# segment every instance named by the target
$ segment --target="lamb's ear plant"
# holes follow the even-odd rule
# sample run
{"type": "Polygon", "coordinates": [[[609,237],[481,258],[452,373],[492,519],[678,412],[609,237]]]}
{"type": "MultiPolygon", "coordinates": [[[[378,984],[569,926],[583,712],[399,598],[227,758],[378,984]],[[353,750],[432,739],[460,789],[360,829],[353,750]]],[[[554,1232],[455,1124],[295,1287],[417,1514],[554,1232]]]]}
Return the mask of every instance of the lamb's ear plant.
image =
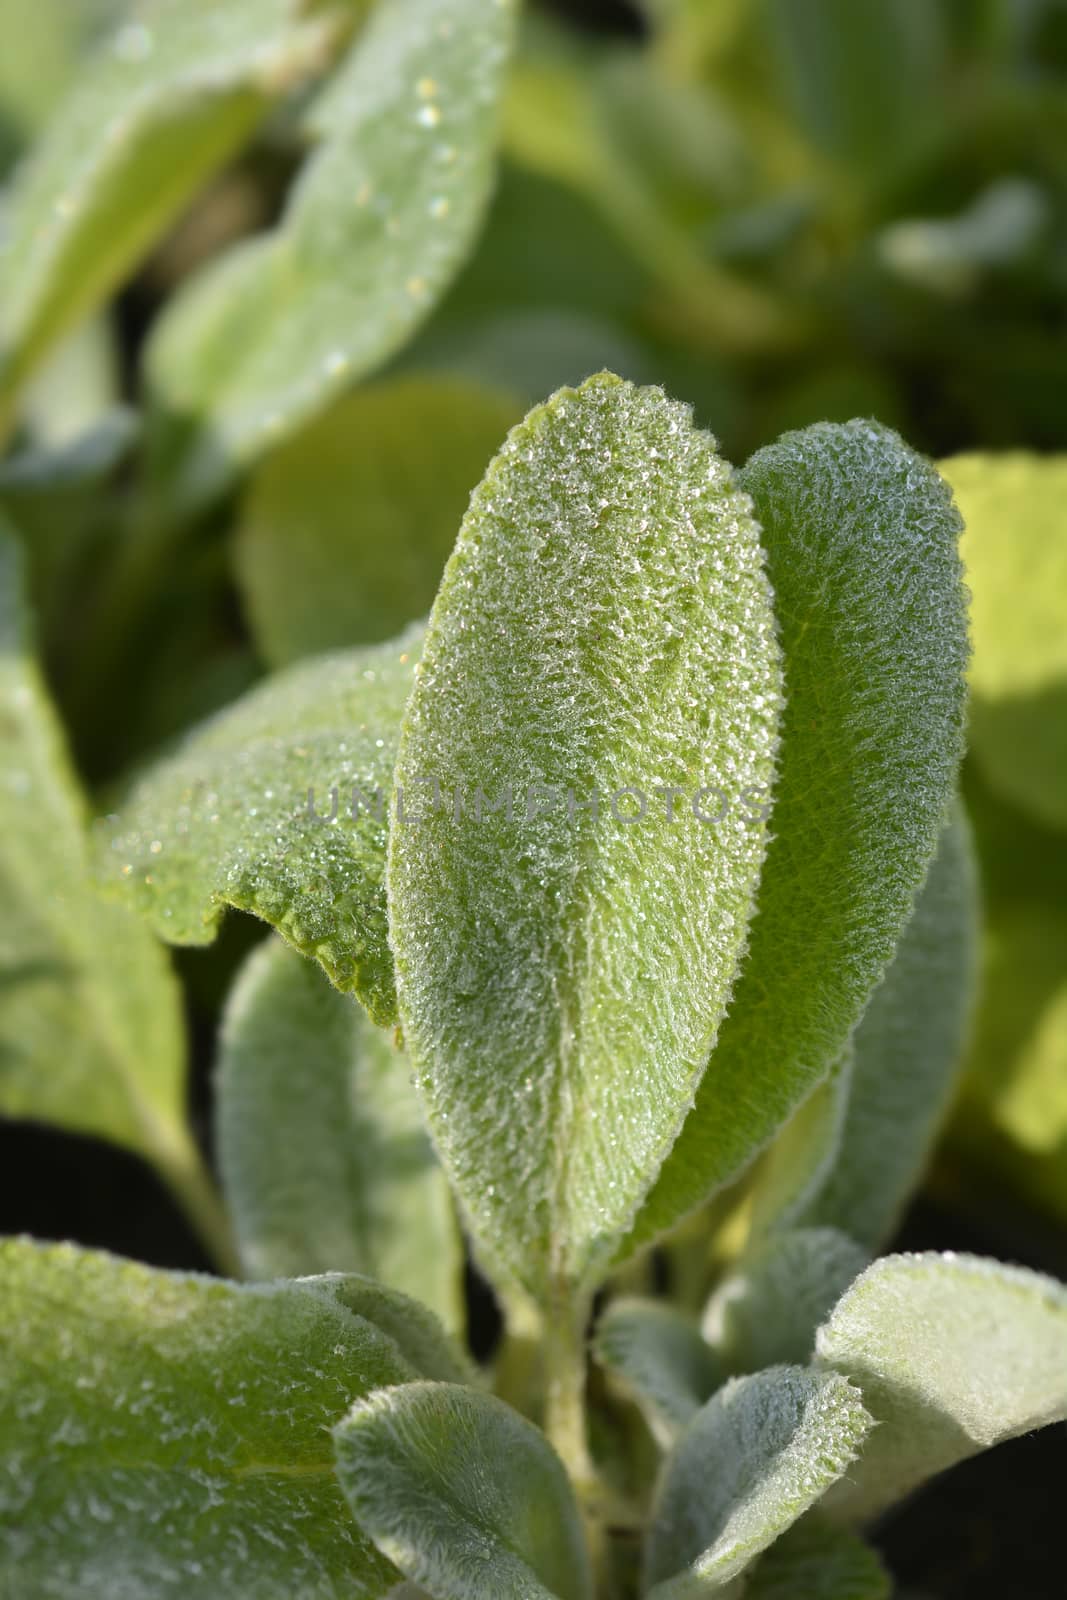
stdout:
{"type": "MultiPolygon", "coordinates": [[[[886,1600],[891,1584],[866,1527],[902,1496],[976,1451],[1067,1416],[1067,1289],[1037,1273],[955,1254],[880,1254],[916,1187],[951,1097],[974,1000],[978,898],[970,829],[959,794],[968,645],[958,510],[934,467],[878,422],[822,423],[768,443],[736,471],[682,402],[604,371],[520,414],[513,394],[410,371],[346,392],[398,350],[450,285],[485,206],[516,6],[508,0],[165,0],[124,20],[13,179],[0,281],[0,423],[13,443],[0,479],[0,1113],[110,1140],[155,1164],[226,1277],[168,1272],[76,1246],[0,1240],[0,1594],[13,1600],[699,1600],[886,1600]],[[37,650],[63,572],[121,464],[133,506],[96,595],[86,697],[100,691],[153,568],[191,528],[234,516],[236,574],[268,676],[138,765],[95,826],[37,650]],[[143,418],[108,409],[74,448],[33,436],[29,380],[140,260],[191,194],[265,122],[300,167],[277,226],[221,254],[168,302],[147,338],[143,418]],[[217,1192],[184,1113],[186,1044],[179,989],[164,946],[205,947],[230,907],[266,925],[228,993],[215,1056],[217,1192]],[[469,1260],[496,1291],[504,1333],[484,1367],[465,1348],[469,1260]],[[396,509],[395,584],[347,529],[345,498],[396,509]],[[331,579],[335,555],[360,567],[351,595],[331,579]]],[[[981,743],[1001,783],[1013,757],[987,706],[981,743]]],[[[1040,800],[1047,816],[1063,793],[1050,766],[1040,800]]]]}

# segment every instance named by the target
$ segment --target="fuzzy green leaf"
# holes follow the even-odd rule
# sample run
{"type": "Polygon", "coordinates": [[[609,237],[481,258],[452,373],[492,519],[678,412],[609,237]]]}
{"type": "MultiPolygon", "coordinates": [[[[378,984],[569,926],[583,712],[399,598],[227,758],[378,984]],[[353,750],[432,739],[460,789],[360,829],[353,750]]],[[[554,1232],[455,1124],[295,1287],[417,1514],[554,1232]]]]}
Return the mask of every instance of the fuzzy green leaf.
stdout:
{"type": "Polygon", "coordinates": [[[403,1028],[439,1150],[478,1236],[504,1270],[542,1299],[560,1283],[595,1280],[674,1137],[714,1038],[742,951],[765,841],[762,807],[772,772],[779,690],[778,652],[757,531],[710,439],[694,428],[687,408],[606,374],[561,391],[513,432],[474,496],[433,611],[421,670],[403,722],[397,785],[438,780],[446,800],[390,834],[390,920],[403,1028]],[[515,814],[487,809],[512,791],[515,814]],[[683,797],[672,805],[655,790],[668,784],[683,797]]]}
{"type": "Polygon", "coordinates": [[[599,1362],[631,1396],[644,1415],[656,1440],[668,1447],[725,1378],[727,1373],[693,1321],[663,1302],[621,1299],[612,1302],[598,1323],[593,1349],[599,1362]]]}
{"type": "Polygon", "coordinates": [[[834,1228],[803,1228],[774,1235],[755,1244],[725,1277],[705,1307],[702,1332],[726,1370],[748,1373],[777,1363],[806,1362],[813,1352],[816,1332],[834,1304],[869,1262],[863,1247],[834,1228]]]}
{"type": "Polygon", "coordinates": [[[70,1600],[105,1594],[129,1600],[219,1600],[336,1600],[376,1600],[397,1581],[397,1573],[354,1526],[335,1477],[329,1429],[358,1397],[377,1385],[403,1383],[414,1375],[391,1340],[313,1284],[244,1287],[206,1278],[161,1272],[94,1252],[11,1239],[0,1245],[0,1552],[0,1590],[70,1600]]]}
{"type": "Polygon", "coordinates": [[[843,1297],[818,1335],[817,1351],[820,1361],[846,1374],[861,1387],[865,1403],[878,1424],[858,1464],[827,1503],[837,1516],[869,1518],[931,1476],[983,1449],[1067,1417],[1067,1288],[1040,1274],[975,1257],[931,1254],[888,1256],[873,1264],[843,1297]]]}
{"type": "Polygon", "coordinates": [[[893,1585],[876,1552],[850,1531],[824,1523],[816,1512],[802,1519],[761,1557],[744,1589],[744,1600],[890,1600],[893,1585]]]}
{"type": "Polygon", "coordinates": [[[351,998],[335,991],[315,965],[273,939],[252,954],[232,990],[224,1018],[217,1084],[218,1145],[221,1175],[244,1265],[251,1276],[265,1278],[329,1271],[363,1272],[430,1305],[450,1328],[461,1328],[463,1255],[447,1184],[423,1128],[406,1061],[385,1031],[375,1027],[351,998]]]}
{"type": "Polygon", "coordinates": [[[563,1465],[537,1429],[498,1399],[455,1385],[419,1383],[377,1393],[360,1402],[334,1430],[338,1475],[357,1522],[397,1568],[439,1600],[591,1600],[592,1584],[578,1509],[563,1465]]]}
{"type": "Polygon", "coordinates": [[[140,1151],[171,1174],[194,1159],[183,1122],[185,1051],[178,991],[164,954],[148,931],[124,908],[102,901],[91,879],[84,803],[53,706],[32,656],[31,628],[24,608],[22,560],[12,534],[0,526],[0,1112],[101,1136],[140,1151]]]}
{"type": "Polygon", "coordinates": [[[961,808],[956,808],[887,974],[875,992],[853,1038],[854,1064],[843,1089],[844,1119],[836,1158],[799,1218],[807,1225],[825,1225],[843,1229],[874,1252],[889,1236],[924,1169],[952,1093],[965,1042],[976,985],[978,950],[978,884],[969,829],[961,808]]]}
{"type": "Polygon", "coordinates": [[[104,867],[163,938],[177,944],[210,944],[226,904],[261,916],[302,953],[316,958],[338,988],[355,992],[376,1019],[388,1023],[394,1014],[392,962],[387,942],[383,881],[393,759],[402,711],[409,693],[422,640],[420,627],[387,644],[317,658],[281,673],[193,731],[175,752],[141,777],[105,831],[104,867]],[[331,790],[337,789],[337,819],[332,822],[331,790]]]}
{"type": "Polygon", "coordinates": [[[267,660],[277,666],[319,651],[388,638],[430,609],[471,493],[521,408],[506,396],[465,381],[438,377],[411,377],[371,385],[346,396],[268,458],[254,480],[237,544],[238,570],[254,635],[267,660]]]}
{"type": "Polygon", "coordinates": [[[893,953],[933,854],[953,790],[961,751],[967,638],[958,544],[960,521],[947,488],[930,465],[877,423],[819,424],[760,451],[739,475],[762,527],[783,649],[787,691],[770,848],[760,881],[758,913],[727,1020],[687,1121],[638,1220],[633,1243],[643,1243],[664,1231],[740,1170],[837,1061],[893,953]]]}
{"type": "Polygon", "coordinates": [[[871,1424],[857,1390],[841,1376],[782,1366],[728,1382],[696,1416],[665,1465],[645,1554],[650,1600],[695,1600],[722,1590],[820,1498],[850,1466],[871,1424]]]}
{"type": "Polygon", "coordinates": [[[1067,628],[1064,624],[1063,597],[1067,589],[1067,455],[1043,457],[1011,452],[1003,455],[969,455],[952,458],[941,467],[957,494],[967,527],[962,547],[973,601],[975,651],[970,674],[974,698],[969,726],[970,742],[989,781],[1010,801],[1044,824],[1067,829],[1067,628]]]}
{"type": "Polygon", "coordinates": [[[166,311],[151,341],[147,365],[161,432],[159,465],[171,495],[184,502],[213,494],[233,470],[269,448],[399,348],[433,307],[461,264],[483,215],[491,180],[498,104],[515,24],[516,0],[381,0],[312,117],[321,141],[292,192],[281,225],[270,235],[247,242],[199,275],[166,311]]]}
{"type": "Polygon", "coordinates": [[[0,255],[0,413],[50,345],[112,291],[211,172],[221,164],[249,133],[274,96],[321,62],[330,32],[322,20],[301,19],[292,0],[157,0],[138,6],[79,78],[18,178],[6,220],[10,243],[0,255]]]}

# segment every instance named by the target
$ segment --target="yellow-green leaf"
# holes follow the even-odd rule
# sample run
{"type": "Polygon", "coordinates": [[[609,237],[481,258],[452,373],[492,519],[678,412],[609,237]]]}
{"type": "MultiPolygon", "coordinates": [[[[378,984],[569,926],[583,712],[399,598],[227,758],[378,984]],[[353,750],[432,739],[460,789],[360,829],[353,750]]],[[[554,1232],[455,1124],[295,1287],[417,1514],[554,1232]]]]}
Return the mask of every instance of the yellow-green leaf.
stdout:
{"type": "Polygon", "coordinates": [[[505,395],[467,381],[438,377],[404,377],[370,385],[344,397],[269,457],[257,473],[245,505],[237,546],[237,566],[252,629],[263,655],[275,667],[316,652],[388,638],[430,609],[471,493],[506,432],[521,414],[519,405],[505,395]]]}
{"type": "Polygon", "coordinates": [[[989,781],[1010,801],[1044,824],[1067,829],[1067,626],[1064,619],[1064,597],[1067,592],[1067,454],[1044,457],[1019,453],[956,456],[941,465],[955,491],[967,526],[962,547],[972,597],[974,644],[971,678],[973,698],[969,730],[972,747],[989,781]]]}

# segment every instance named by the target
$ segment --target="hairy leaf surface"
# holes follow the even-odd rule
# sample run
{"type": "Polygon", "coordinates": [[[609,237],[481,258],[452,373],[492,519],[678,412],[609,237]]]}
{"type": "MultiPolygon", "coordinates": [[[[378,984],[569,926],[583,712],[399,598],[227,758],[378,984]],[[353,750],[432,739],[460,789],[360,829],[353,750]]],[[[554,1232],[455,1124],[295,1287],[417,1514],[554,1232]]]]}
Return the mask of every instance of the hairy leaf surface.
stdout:
{"type": "Polygon", "coordinates": [[[245,508],[237,549],[238,570],[253,631],[266,660],[277,666],[316,652],[388,638],[430,609],[471,494],[508,428],[519,419],[520,407],[505,395],[470,382],[442,377],[410,377],[370,385],[346,396],[273,454],[257,473],[245,508]]]}
{"type": "Polygon", "coordinates": [[[392,963],[386,935],[384,875],[392,767],[402,710],[411,688],[423,631],[415,627],[389,644],[316,658],[279,674],[189,734],[176,751],[136,780],[121,811],[107,822],[105,868],[162,937],[176,944],[210,944],[226,904],[261,916],[300,952],[316,958],[338,988],[355,992],[376,1019],[388,1023],[394,1014],[392,963]]]}
{"type": "Polygon", "coordinates": [[[423,1301],[452,1328],[461,1327],[463,1254],[446,1181],[422,1125],[407,1062],[387,1032],[374,1026],[351,997],[336,992],[315,965],[273,939],[252,954],[234,985],[224,1017],[217,1084],[220,1171],[244,1264],[250,1276],[264,1278],[330,1271],[364,1272],[423,1301]]]}
{"type": "Polygon", "coordinates": [[[859,1462],[827,1504],[838,1516],[869,1518],[928,1478],[980,1450],[1067,1417],[1067,1288],[1044,1275],[971,1256],[929,1254],[888,1256],[874,1263],[841,1300],[818,1335],[817,1352],[821,1362],[847,1374],[861,1388],[866,1405],[878,1423],[859,1462]]]}
{"type": "Polygon", "coordinates": [[[203,272],[168,308],[152,339],[148,360],[154,404],[161,420],[160,471],[179,503],[212,494],[236,467],[259,455],[399,348],[428,313],[458,270],[481,220],[491,181],[497,108],[515,24],[516,0],[381,0],[311,117],[320,142],[290,195],[284,218],[274,232],[241,245],[203,272]]]}
{"type": "Polygon", "coordinates": [[[476,1232],[504,1268],[541,1299],[600,1270],[674,1137],[716,1033],[742,951],[765,839],[764,808],[772,772],[779,689],[777,646],[757,531],[710,439],[694,428],[687,408],[603,374],[555,396],[513,432],[474,497],[434,608],[420,674],[404,720],[396,781],[441,784],[442,805],[426,797],[417,817],[390,834],[389,896],[402,1022],[436,1141],[476,1232]]]}
{"type": "Polygon", "coordinates": [[[702,1333],[727,1371],[750,1372],[778,1363],[805,1363],[813,1353],[816,1331],[836,1302],[869,1261],[863,1247],[836,1229],[826,1227],[789,1230],[756,1242],[723,1279],[705,1308],[702,1333]]]}
{"type": "Polygon", "coordinates": [[[694,1600],[720,1591],[796,1521],[849,1467],[871,1424],[857,1390],[841,1376],[782,1366],[728,1382],[699,1412],[666,1462],[648,1540],[646,1570],[651,1600],[694,1600]]]}
{"type": "Polygon", "coordinates": [[[742,1168],[835,1063],[888,965],[935,850],[954,784],[961,751],[967,638],[957,541],[961,523],[947,488],[930,465],[877,423],[819,424],[759,451],[739,476],[762,526],[785,662],[786,696],[773,826],[748,953],[719,1041],[685,1125],[638,1220],[634,1242],[644,1242],[671,1225],[742,1168]]]}
{"type": "Polygon", "coordinates": [[[622,1298],[611,1303],[597,1325],[594,1350],[599,1363],[620,1382],[644,1414],[654,1436],[661,1445],[669,1446],[726,1377],[726,1370],[701,1334],[696,1322],[661,1301],[622,1298]]]}
{"type": "Polygon", "coordinates": [[[563,1465],[540,1432],[501,1400],[455,1385],[419,1383],[377,1393],[358,1403],[334,1431],[339,1479],[358,1523],[397,1568],[439,1600],[592,1600],[592,1583],[578,1508],[563,1465]]]}
{"type": "Polygon", "coordinates": [[[93,1252],[10,1239],[0,1244],[0,1527],[0,1586],[8,1593],[74,1600],[101,1593],[133,1600],[230,1600],[365,1600],[385,1594],[396,1580],[395,1571],[355,1527],[336,1480],[329,1429],[357,1398],[376,1385],[403,1383],[415,1375],[390,1339],[310,1283],[253,1287],[155,1270],[93,1252]]]}
{"type": "Polygon", "coordinates": [[[330,32],[322,20],[302,19],[291,0],[159,0],[135,6],[106,46],[82,72],[17,179],[6,223],[10,243],[0,254],[0,411],[49,346],[116,286],[203,182],[247,136],[274,96],[322,62],[330,32]]]}

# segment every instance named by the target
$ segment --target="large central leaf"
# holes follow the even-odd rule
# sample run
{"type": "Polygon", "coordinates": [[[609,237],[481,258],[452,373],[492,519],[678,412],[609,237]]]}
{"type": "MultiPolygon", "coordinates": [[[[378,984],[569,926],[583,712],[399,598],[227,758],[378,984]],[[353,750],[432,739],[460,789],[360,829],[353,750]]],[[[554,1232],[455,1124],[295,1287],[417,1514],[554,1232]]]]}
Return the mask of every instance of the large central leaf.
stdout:
{"type": "Polygon", "coordinates": [[[778,648],[757,530],[710,438],[693,428],[688,408],[604,374],[554,397],[514,431],[475,495],[441,588],[403,729],[396,776],[409,820],[391,831],[388,893],[402,1022],[440,1149],[476,1230],[498,1263],[536,1294],[588,1277],[629,1221],[683,1119],[720,1021],[742,950],[763,849],[779,700],[778,648]]]}

